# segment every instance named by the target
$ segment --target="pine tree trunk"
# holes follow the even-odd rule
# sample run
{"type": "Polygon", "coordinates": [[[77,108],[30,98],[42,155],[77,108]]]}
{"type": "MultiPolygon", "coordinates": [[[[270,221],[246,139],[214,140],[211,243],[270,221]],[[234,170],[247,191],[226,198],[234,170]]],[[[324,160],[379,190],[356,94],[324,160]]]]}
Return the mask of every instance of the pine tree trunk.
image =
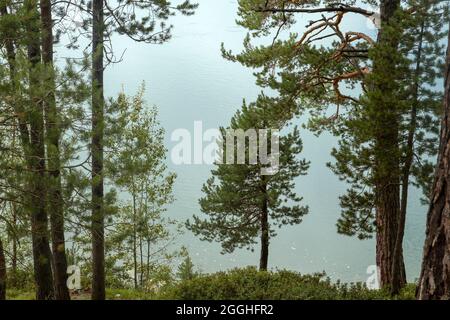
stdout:
{"type": "Polygon", "coordinates": [[[93,0],[92,60],[92,142],[91,146],[92,166],[92,251],[93,267],[92,300],[105,300],[105,254],[104,231],[104,194],[103,171],[103,143],[104,121],[104,104],[103,81],[103,57],[104,23],[103,0],[93,0]]]}
{"type": "MultiPolygon", "coordinates": [[[[26,202],[25,209],[30,213],[31,221],[31,230],[34,273],[36,288],[36,299],[41,300],[54,299],[54,293],[52,267],[52,259],[48,237],[48,220],[46,208],[46,178],[43,109],[38,93],[40,86],[39,76],[35,70],[41,59],[39,27],[39,15],[37,9],[37,2],[33,0],[26,0],[23,7],[27,11],[29,19],[24,22],[27,38],[26,38],[28,57],[30,63],[29,78],[30,106],[24,106],[14,103],[13,107],[17,115],[18,127],[21,141],[29,174],[29,192],[26,196],[26,202]]],[[[12,35],[5,40],[11,83],[14,89],[16,85],[15,57],[16,58],[12,35]]],[[[8,15],[7,6],[1,5],[0,12],[2,16],[8,15]]],[[[13,245],[14,250],[13,269],[16,270],[16,241],[13,245]]]]}
{"type": "Polygon", "coordinates": [[[380,14],[382,25],[378,37],[378,44],[383,50],[375,57],[373,71],[374,76],[373,86],[376,91],[384,94],[375,94],[372,102],[377,108],[374,114],[375,142],[375,167],[374,171],[376,207],[376,262],[379,269],[379,282],[382,287],[392,287],[394,258],[397,265],[395,269],[401,271],[395,278],[398,282],[395,286],[402,287],[406,281],[404,273],[404,265],[401,244],[398,253],[395,249],[400,215],[400,191],[399,122],[394,99],[385,98],[396,94],[392,91],[390,80],[392,69],[395,65],[389,66],[391,50],[395,51],[399,43],[388,34],[384,28],[390,24],[395,12],[399,7],[399,0],[381,0],[380,14]]]}
{"type": "MultiPolygon", "coordinates": [[[[266,271],[268,267],[269,242],[269,232],[268,215],[268,211],[267,196],[264,200],[261,215],[261,245],[260,262],[259,271],[266,271]]],[[[267,187],[265,184],[264,190],[267,195],[267,187]]]]}
{"type": "Polygon", "coordinates": [[[42,99],[39,95],[40,85],[40,76],[36,70],[41,60],[39,29],[39,15],[37,9],[37,2],[34,0],[29,0],[25,2],[25,7],[31,18],[26,24],[28,37],[27,41],[28,47],[28,58],[30,62],[29,82],[30,84],[30,110],[28,115],[30,131],[29,162],[31,166],[30,179],[30,192],[28,204],[29,210],[31,212],[32,240],[35,280],[36,282],[36,299],[41,300],[48,300],[54,298],[54,288],[52,270],[52,258],[49,243],[48,228],[47,203],[45,150],[44,133],[44,116],[42,99]]]}
{"type": "Polygon", "coordinates": [[[142,237],[139,237],[139,241],[140,255],[140,287],[143,288],[144,284],[144,266],[143,259],[144,261],[143,252],[143,244],[142,237]]]}
{"type": "Polygon", "coordinates": [[[403,256],[402,247],[406,221],[408,192],[410,172],[413,161],[414,151],[414,139],[417,123],[417,112],[419,101],[419,79],[421,71],[421,67],[423,44],[423,37],[425,29],[425,23],[422,22],[419,36],[417,52],[416,53],[416,63],[414,73],[414,78],[412,88],[412,103],[410,115],[410,119],[406,149],[406,157],[402,174],[401,191],[401,200],[400,215],[394,251],[394,256],[392,270],[391,291],[391,295],[397,295],[402,287],[402,276],[405,277],[404,264],[403,266],[399,263],[398,259],[403,256]]]}
{"type": "Polygon", "coordinates": [[[6,264],[2,240],[0,238],[0,300],[5,300],[6,298],[6,264]]]}
{"type": "Polygon", "coordinates": [[[18,241],[16,233],[17,227],[17,215],[15,202],[11,204],[12,209],[13,217],[12,225],[14,229],[14,234],[12,238],[12,246],[11,267],[11,273],[10,280],[11,278],[12,282],[13,287],[16,283],[17,275],[17,241],[18,241]]]}
{"type": "Polygon", "coordinates": [[[450,154],[450,31],[449,33],[445,73],[444,77],[445,81],[444,110],[442,122],[440,144],[435,178],[431,195],[431,201],[427,217],[426,237],[424,247],[422,268],[417,291],[417,298],[422,300],[435,299],[450,299],[450,208],[448,204],[450,201],[450,168],[449,164],[450,154]]]}
{"type": "MultiPolygon", "coordinates": [[[[12,35],[5,34],[5,44],[9,69],[10,83],[14,92],[16,88],[16,83],[15,78],[16,74],[15,65],[15,59],[16,57],[14,44],[12,35]]],[[[31,169],[30,159],[28,155],[29,149],[29,133],[27,125],[23,117],[18,117],[18,125],[21,143],[26,157],[27,165],[27,169],[31,169]]],[[[12,269],[12,278],[15,285],[17,270],[17,239],[15,234],[13,238],[12,269]]],[[[13,215],[13,227],[16,228],[17,224],[17,216],[16,207],[14,202],[11,203],[13,215]]],[[[0,5],[0,13],[2,17],[6,17],[9,13],[6,5],[3,1],[0,5]]],[[[16,114],[25,114],[24,109],[18,104],[13,104],[12,107],[16,114]]]]}
{"type": "Polygon", "coordinates": [[[52,248],[54,263],[55,297],[59,300],[71,300],[67,286],[67,261],[65,249],[64,220],[64,206],[62,196],[62,190],[60,172],[60,163],[59,140],[60,139],[59,118],[58,112],[56,108],[55,91],[55,81],[53,63],[53,34],[52,9],[50,0],[40,0],[42,32],[42,54],[43,62],[46,67],[46,74],[48,78],[44,79],[44,87],[48,93],[45,100],[46,122],[46,139],[49,177],[48,182],[48,208],[50,216],[51,231],[52,237],[52,248]]]}

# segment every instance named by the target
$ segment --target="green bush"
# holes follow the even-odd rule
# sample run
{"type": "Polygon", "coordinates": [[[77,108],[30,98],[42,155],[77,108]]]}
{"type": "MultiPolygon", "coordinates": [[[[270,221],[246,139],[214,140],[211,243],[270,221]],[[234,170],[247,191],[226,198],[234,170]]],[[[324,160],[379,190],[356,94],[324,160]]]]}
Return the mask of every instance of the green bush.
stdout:
{"type": "MultiPolygon", "coordinates": [[[[302,275],[296,272],[282,270],[275,272],[261,272],[252,267],[241,269],[234,269],[227,272],[220,272],[212,274],[199,276],[190,280],[181,281],[167,288],[160,292],[158,298],[163,299],[196,300],[220,300],[224,299],[243,300],[342,300],[359,300],[392,299],[385,290],[369,290],[364,284],[349,284],[333,283],[322,273],[307,275],[302,275]]],[[[396,299],[414,299],[414,285],[408,285],[396,299]]]]}
{"type": "Polygon", "coordinates": [[[18,289],[12,288],[8,288],[6,292],[7,293],[6,298],[8,300],[33,300],[35,299],[35,295],[34,291],[26,291],[18,289]]]}

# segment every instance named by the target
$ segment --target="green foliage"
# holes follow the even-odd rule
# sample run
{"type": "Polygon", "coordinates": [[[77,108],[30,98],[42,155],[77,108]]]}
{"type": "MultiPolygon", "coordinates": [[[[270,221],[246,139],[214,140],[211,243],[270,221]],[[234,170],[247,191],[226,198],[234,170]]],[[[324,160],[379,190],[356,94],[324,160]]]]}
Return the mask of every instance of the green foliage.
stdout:
{"type": "Polygon", "coordinates": [[[155,294],[140,290],[126,289],[107,288],[106,291],[106,299],[109,300],[150,300],[155,299],[155,294]]]}
{"type": "MultiPolygon", "coordinates": [[[[162,291],[157,298],[162,299],[199,300],[362,300],[391,299],[388,292],[380,290],[370,290],[361,283],[352,284],[332,283],[324,274],[302,275],[296,272],[283,270],[275,272],[259,271],[252,267],[241,269],[235,269],[228,271],[199,276],[191,280],[182,281],[162,291]]],[[[393,299],[414,299],[415,285],[410,285],[402,290],[401,294],[393,299]]]]}
{"type": "MultiPolygon", "coordinates": [[[[107,148],[107,154],[105,158],[105,173],[111,185],[118,188],[123,198],[116,214],[111,217],[110,225],[115,231],[109,232],[106,242],[110,262],[111,274],[122,282],[136,278],[140,287],[146,286],[150,276],[160,263],[167,263],[180,254],[176,251],[169,252],[168,247],[173,241],[176,234],[170,233],[170,228],[175,229],[176,233],[181,231],[177,222],[164,216],[166,205],[173,201],[172,190],[176,175],[168,171],[165,163],[167,150],[164,145],[164,132],[157,119],[157,111],[155,107],[151,108],[147,107],[143,98],[144,90],[143,85],[134,97],[128,97],[123,93],[108,106],[105,134],[105,144],[107,148]],[[132,269],[134,273],[131,278],[126,272],[132,269]]],[[[114,286],[120,286],[119,282],[114,286]]]]}
{"type": "Polygon", "coordinates": [[[180,264],[178,267],[177,274],[177,278],[182,281],[188,280],[192,280],[200,274],[195,270],[192,260],[189,255],[185,257],[185,258],[180,264]]]}
{"type": "Polygon", "coordinates": [[[343,117],[337,127],[336,134],[342,135],[338,147],[331,150],[336,162],[328,165],[338,177],[351,185],[341,198],[342,215],[337,224],[338,232],[348,235],[355,235],[361,239],[370,238],[375,230],[376,184],[380,188],[387,176],[392,183],[403,184],[406,180],[409,184],[422,188],[423,194],[428,197],[432,179],[434,158],[437,153],[437,148],[441,92],[436,88],[436,82],[441,76],[443,49],[440,43],[444,26],[441,20],[446,11],[436,2],[420,2],[409,4],[418,7],[420,14],[412,16],[404,12],[398,12],[391,24],[383,28],[383,37],[388,40],[376,44],[369,51],[369,56],[373,62],[373,70],[364,80],[368,89],[360,100],[360,104],[350,107],[348,117],[343,117]]]}
{"type": "Polygon", "coordinates": [[[32,290],[28,291],[24,290],[24,288],[18,289],[12,288],[8,288],[7,293],[6,299],[9,300],[35,300],[35,294],[32,290]]]}
{"type": "MultiPolygon", "coordinates": [[[[114,53],[110,45],[114,33],[126,36],[134,41],[139,42],[157,44],[161,44],[166,42],[171,38],[172,34],[173,25],[169,24],[168,20],[177,14],[187,16],[193,15],[199,4],[193,3],[189,0],[179,0],[169,1],[165,0],[131,1],[120,0],[115,3],[105,3],[104,18],[105,16],[105,41],[110,44],[106,46],[106,54],[110,59],[114,57],[114,53]]],[[[59,40],[63,36],[68,37],[68,42],[67,47],[71,49],[79,49],[80,33],[88,32],[92,26],[92,20],[90,12],[92,4],[90,1],[78,0],[71,4],[76,11],[76,17],[71,17],[67,12],[67,6],[56,4],[54,9],[56,17],[60,19],[64,24],[64,28],[55,29],[55,38],[59,40]]]]}
{"type": "MultiPolygon", "coordinates": [[[[303,199],[294,192],[294,178],[306,174],[310,162],[297,158],[303,147],[299,132],[296,126],[291,133],[279,137],[279,150],[273,153],[271,149],[273,131],[267,135],[267,146],[268,158],[273,157],[279,158],[274,171],[265,175],[262,170],[270,170],[271,163],[265,163],[260,152],[255,162],[251,163],[250,154],[251,142],[257,142],[250,137],[253,131],[255,139],[261,129],[280,130],[284,127],[285,120],[270,107],[274,100],[261,94],[256,102],[247,106],[244,101],[242,108],[232,119],[229,129],[240,130],[244,134],[250,133],[242,142],[234,139],[230,142],[230,136],[227,130],[222,127],[222,139],[219,143],[223,144],[222,154],[224,163],[216,165],[216,169],[212,170],[212,176],[204,185],[202,190],[206,196],[199,200],[202,212],[206,214],[208,218],[204,219],[194,215],[193,222],[187,221],[187,227],[203,240],[220,242],[224,252],[230,253],[236,248],[252,248],[256,242],[256,238],[261,232],[264,213],[269,215],[269,232],[272,237],[276,235],[275,227],[298,224],[302,222],[302,217],[308,213],[308,207],[299,205],[303,199]],[[245,163],[228,164],[225,159],[230,147],[234,148],[234,157],[237,158],[237,151],[241,146],[245,153],[245,163]]],[[[263,142],[259,139],[259,146],[263,142]]]]}
{"type": "MultiPolygon", "coordinates": [[[[107,286],[111,288],[126,288],[134,285],[134,278],[138,279],[136,286],[144,290],[154,273],[159,274],[159,270],[181,254],[179,250],[169,249],[182,229],[178,222],[165,215],[167,205],[173,201],[172,188],[175,181],[175,174],[167,171],[166,160],[166,149],[164,145],[164,131],[157,118],[157,108],[148,106],[144,100],[144,86],[143,85],[133,97],[120,93],[117,99],[110,99],[105,107],[105,136],[104,140],[105,156],[104,164],[106,229],[105,234],[106,255],[105,259],[106,279],[107,286]]],[[[71,205],[68,209],[70,221],[76,222],[68,224],[70,229],[71,245],[67,247],[68,263],[79,265],[81,269],[83,288],[89,288],[92,275],[90,228],[90,178],[84,167],[72,169],[65,177],[67,202],[71,205]]],[[[86,141],[91,138],[87,134],[86,141]]],[[[81,140],[76,141],[82,146],[81,140]]],[[[76,147],[77,153],[81,150],[76,147]]]]}
{"type": "Polygon", "coordinates": [[[433,169],[432,163],[437,151],[438,125],[442,92],[435,87],[442,77],[443,46],[441,41],[448,23],[448,8],[439,1],[411,0],[401,1],[401,8],[389,24],[383,23],[374,31],[363,28],[354,30],[354,25],[347,24],[350,14],[339,16],[338,12],[322,12],[322,17],[318,14],[300,14],[295,11],[320,10],[339,6],[345,10],[352,6],[364,4],[379,5],[376,1],[343,1],[338,4],[332,1],[239,0],[239,23],[250,31],[244,42],[244,50],[238,54],[234,54],[223,47],[222,52],[225,58],[255,70],[256,81],[259,86],[271,88],[280,94],[277,105],[284,105],[287,115],[309,115],[305,122],[308,128],[319,135],[326,129],[338,137],[338,147],[331,150],[335,161],[329,165],[333,172],[349,185],[347,193],[341,196],[342,215],[338,222],[338,231],[343,234],[354,235],[362,239],[371,237],[375,230],[376,184],[382,180],[389,180],[397,186],[403,177],[408,177],[408,184],[421,188],[426,199],[429,192],[433,169]],[[300,34],[290,30],[297,30],[302,26],[306,26],[305,31],[300,34]],[[389,143],[381,143],[382,137],[388,137],[389,143]]]}

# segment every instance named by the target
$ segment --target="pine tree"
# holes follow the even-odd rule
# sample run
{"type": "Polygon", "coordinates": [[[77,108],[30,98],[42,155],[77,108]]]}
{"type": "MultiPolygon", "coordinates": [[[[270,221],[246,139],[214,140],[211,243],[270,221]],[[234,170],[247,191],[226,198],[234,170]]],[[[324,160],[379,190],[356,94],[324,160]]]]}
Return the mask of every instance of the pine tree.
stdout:
{"type": "Polygon", "coordinates": [[[49,243],[46,173],[45,138],[44,129],[44,102],[41,84],[41,72],[40,21],[40,16],[38,10],[38,4],[36,0],[26,0],[24,3],[24,10],[27,18],[25,21],[25,44],[27,47],[27,51],[29,66],[29,106],[26,111],[26,116],[29,126],[29,139],[24,146],[29,163],[29,181],[31,188],[29,196],[28,209],[31,212],[34,267],[37,292],[36,298],[40,300],[48,300],[54,298],[54,287],[52,269],[52,258],[49,243]]]}
{"type": "Polygon", "coordinates": [[[91,105],[92,111],[92,140],[91,145],[92,167],[91,175],[92,219],[91,223],[92,241],[92,268],[93,272],[92,285],[92,300],[105,300],[105,268],[104,219],[105,215],[104,208],[103,156],[104,158],[103,145],[104,119],[104,89],[103,85],[104,63],[104,34],[105,30],[104,11],[104,0],[94,0],[92,7],[93,20],[92,29],[92,101],[91,105]]]}
{"type": "MultiPolygon", "coordinates": [[[[242,164],[219,164],[212,172],[212,176],[203,187],[204,197],[199,200],[202,212],[208,216],[205,220],[194,215],[193,222],[188,221],[187,226],[192,232],[203,240],[221,242],[224,254],[232,252],[237,248],[247,247],[252,249],[259,235],[261,248],[259,270],[267,270],[270,238],[276,235],[275,226],[292,225],[301,223],[303,216],[308,213],[308,208],[300,205],[302,198],[293,192],[294,186],[293,178],[306,174],[310,162],[297,159],[298,154],[302,151],[302,144],[298,129],[294,128],[292,132],[279,138],[279,153],[270,153],[269,156],[279,156],[279,164],[276,172],[271,175],[265,175],[262,169],[268,169],[268,165],[263,162],[261,152],[255,164],[251,164],[250,153],[250,144],[245,144],[245,155],[249,162],[242,164]]],[[[282,129],[283,121],[276,111],[268,111],[269,107],[275,100],[261,95],[256,102],[249,105],[244,104],[241,110],[232,119],[229,129],[255,130],[260,134],[262,129],[282,129]]],[[[227,149],[232,145],[237,147],[240,142],[227,140],[228,131],[222,128],[222,141],[227,141],[223,149],[223,154],[227,155],[227,149]]],[[[264,136],[259,135],[259,146],[263,143],[264,136]]],[[[275,133],[266,136],[270,142],[275,133]]]]}
{"type": "Polygon", "coordinates": [[[64,208],[62,195],[60,142],[61,136],[61,119],[60,109],[56,105],[55,74],[53,54],[54,46],[52,5],[50,0],[40,0],[41,22],[42,60],[45,70],[46,77],[42,80],[46,93],[44,104],[45,118],[45,135],[47,159],[47,167],[49,172],[47,186],[48,207],[50,219],[55,288],[55,298],[59,300],[71,300],[67,286],[67,261],[65,249],[64,208]]]}
{"type": "Polygon", "coordinates": [[[338,232],[364,239],[377,235],[377,264],[380,268],[380,281],[382,286],[390,286],[393,293],[407,281],[404,271],[402,243],[409,185],[421,186],[427,195],[431,174],[429,157],[435,155],[436,132],[434,128],[437,118],[436,102],[440,94],[432,89],[439,74],[441,48],[438,41],[442,36],[442,19],[447,15],[437,1],[406,1],[386,0],[380,1],[380,14],[356,6],[352,1],[337,3],[325,0],[317,3],[291,1],[240,0],[239,23],[251,31],[244,42],[244,51],[237,55],[223,49],[225,58],[257,69],[257,84],[277,90],[287,105],[294,105],[286,111],[301,114],[309,113],[308,127],[317,133],[328,129],[339,138],[339,147],[331,151],[336,160],[330,167],[343,180],[350,184],[347,193],[341,197],[342,216],[338,223],[338,232]],[[353,30],[342,23],[351,13],[373,21],[378,30],[376,40],[364,30],[353,30]],[[313,19],[306,23],[306,31],[299,35],[293,32],[283,38],[283,31],[288,30],[299,22],[300,13],[310,14],[313,19]],[[272,44],[255,46],[251,39],[273,35],[272,44]]]}
{"type": "Polygon", "coordinates": [[[77,81],[71,72],[58,72],[53,65],[53,43],[51,15],[49,5],[32,1],[13,3],[2,1],[0,6],[1,20],[1,37],[5,44],[6,49],[1,58],[5,63],[1,74],[2,88],[2,115],[12,115],[6,117],[7,121],[2,124],[2,138],[8,148],[2,151],[2,170],[5,183],[1,191],[8,205],[11,219],[5,226],[11,240],[12,258],[12,270],[10,279],[15,282],[20,256],[17,244],[26,235],[31,235],[36,283],[36,298],[41,299],[69,299],[66,285],[66,269],[64,243],[64,207],[62,199],[56,195],[63,193],[59,178],[63,161],[58,144],[60,140],[62,111],[67,112],[65,122],[75,119],[68,115],[73,104],[84,103],[82,92],[73,88],[77,81]],[[51,234],[47,228],[50,216],[51,234]],[[56,108],[60,102],[64,104],[64,108],[56,108]],[[48,244],[51,237],[53,252],[48,244]],[[56,81],[59,85],[56,91],[56,81]]]}
{"type": "Polygon", "coordinates": [[[197,275],[197,273],[194,269],[194,265],[190,256],[189,255],[185,257],[185,258],[180,264],[178,267],[177,274],[178,279],[182,281],[190,280],[194,279],[197,275]]]}

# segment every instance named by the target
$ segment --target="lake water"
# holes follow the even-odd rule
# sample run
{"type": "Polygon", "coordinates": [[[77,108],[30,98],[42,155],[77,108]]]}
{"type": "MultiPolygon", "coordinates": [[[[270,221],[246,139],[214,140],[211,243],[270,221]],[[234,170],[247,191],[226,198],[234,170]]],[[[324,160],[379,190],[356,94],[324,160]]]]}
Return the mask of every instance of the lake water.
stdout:
{"type": "MultiPolygon", "coordinates": [[[[177,17],[171,21],[175,25],[173,40],[161,46],[137,44],[123,37],[115,39],[115,51],[126,50],[123,62],[109,67],[105,75],[107,95],[115,95],[123,88],[129,94],[133,94],[144,80],[147,88],[146,101],[159,107],[160,119],[167,133],[166,142],[169,149],[176,143],[170,141],[170,134],[174,129],[183,128],[193,131],[194,121],[202,121],[204,129],[225,126],[244,98],[248,101],[254,100],[261,89],[256,86],[252,71],[238,64],[229,63],[220,56],[220,45],[223,41],[226,47],[237,52],[242,48],[242,40],[247,32],[235,24],[237,2],[229,0],[223,1],[199,0],[200,8],[194,17],[177,17]]],[[[337,234],[335,224],[340,214],[338,196],[345,191],[346,185],[338,180],[324,164],[331,160],[330,151],[335,142],[334,138],[325,134],[317,138],[306,131],[302,131],[304,150],[302,156],[311,161],[311,167],[307,176],[298,179],[296,189],[310,208],[310,212],[301,225],[282,228],[270,243],[269,266],[273,268],[285,268],[306,273],[325,271],[331,278],[346,281],[365,281],[368,277],[366,269],[375,263],[374,240],[363,241],[337,234]]],[[[209,176],[210,165],[174,165],[169,162],[169,167],[178,174],[174,192],[176,200],[168,209],[168,215],[184,221],[194,214],[200,214],[198,200],[201,196],[201,186],[209,176]]],[[[239,250],[232,254],[220,255],[220,244],[201,242],[188,232],[178,239],[178,244],[187,246],[195,264],[204,272],[208,272],[249,265],[257,265],[259,248],[253,253],[246,250],[239,250]]],[[[413,280],[418,277],[424,236],[426,209],[419,204],[419,191],[411,190],[404,248],[408,279],[413,280]]]]}

